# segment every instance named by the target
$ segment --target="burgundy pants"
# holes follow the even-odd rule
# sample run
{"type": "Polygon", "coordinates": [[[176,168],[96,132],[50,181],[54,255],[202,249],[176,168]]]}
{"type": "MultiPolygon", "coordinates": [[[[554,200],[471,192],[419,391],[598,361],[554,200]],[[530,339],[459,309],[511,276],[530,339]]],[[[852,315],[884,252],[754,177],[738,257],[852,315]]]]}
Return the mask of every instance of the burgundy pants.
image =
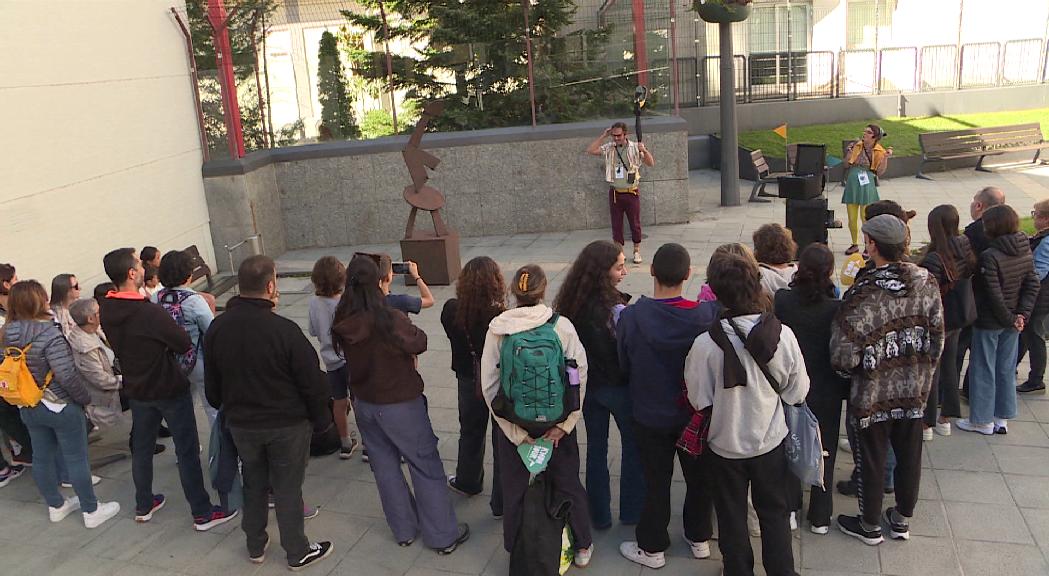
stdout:
{"type": "Polygon", "coordinates": [[[640,245],[642,238],[640,219],[640,199],[638,194],[628,193],[616,193],[614,189],[609,187],[609,202],[613,235],[614,241],[621,245],[625,244],[623,230],[623,213],[627,215],[630,225],[632,242],[640,245]]]}

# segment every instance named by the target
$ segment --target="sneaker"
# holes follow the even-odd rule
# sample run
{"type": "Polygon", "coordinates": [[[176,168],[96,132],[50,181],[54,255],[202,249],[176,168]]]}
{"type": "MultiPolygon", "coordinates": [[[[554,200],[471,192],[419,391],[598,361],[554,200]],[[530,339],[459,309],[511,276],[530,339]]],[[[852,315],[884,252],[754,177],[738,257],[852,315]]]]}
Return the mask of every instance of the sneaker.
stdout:
{"type": "Polygon", "coordinates": [[[304,505],[303,513],[304,515],[304,520],[308,520],[318,516],[320,511],[318,507],[312,507],[308,505],[304,505]]]}
{"type": "Polygon", "coordinates": [[[931,442],[934,438],[934,433],[933,428],[929,427],[930,428],[924,428],[922,432],[922,437],[923,441],[927,442],[931,442]]]}
{"type": "Polygon", "coordinates": [[[948,420],[947,422],[937,422],[934,429],[936,433],[942,436],[951,436],[951,424],[948,420]]]}
{"type": "Polygon", "coordinates": [[[994,434],[994,426],[992,423],[984,424],[973,424],[967,419],[958,419],[956,422],[956,426],[961,430],[979,433],[979,434],[990,435],[994,434]]]}
{"type": "Polygon", "coordinates": [[[367,463],[371,460],[369,460],[368,452],[366,448],[362,448],[362,453],[361,458],[363,462],[367,463]]]}
{"type": "Polygon", "coordinates": [[[230,521],[238,515],[239,511],[235,510],[231,511],[225,510],[219,506],[214,506],[211,512],[207,516],[197,517],[194,518],[194,529],[198,531],[206,531],[230,521]]]}
{"type": "Polygon", "coordinates": [[[791,531],[795,531],[798,530],[799,525],[798,525],[796,512],[792,511],[789,517],[789,526],[791,531]]]}
{"type": "Polygon", "coordinates": [[[1044,383],[1034,383],[1027,381],[1022,384],[1016,387],[1016,391],[1020,393],[1028,393],[1040,391],[1044,391],[1046,388],[1044,383]]]}
{"type": "Polygon", "coordinates": [[[860,250],[859,249],[858,245],[854,244],[852,244],[846,249],[845,254],[846,255],[851,255],[856,253],[860,250]]]}
{"type": "Polygon", "coordinates": [[[311,544],[305,555],[297,561],[291,562],[288,565],[289,570],[296,571],[302,570],[311,564],[327,557],[333,550],[333,544],[329,541],[324,541],[311,544]]]}
{"type": "Polygon", "coordinates": [[[694,558],[699,559],[705,559],[711,556],[709,541],[694,542],[687,538],[687,536],[683,538],[688,545],[694,558]]]}
{"type": "Polygon", "coordinates": [[[96,528],[108,520],[116,516],[120,510],[120,504],[117,502],[98,502],[96,510],[90,513],[84,512],[83,517],[85,527],[89,529],[96,528]]]}
{"type": "Polygon", "coordinates": [[[855,496],[858,492],[858,486],[853,480],[843,480],[836,483],[836,488],[839,494],[847,496],[855,496]]]}
{"type": "Polygon", "coordinates": [[[592,558],[594,547],[593,542],[590,547],[575,550],[573,562],[574,565],[579,568],[586,568],[589,564],[592,558]]]}
{"type": "Polygon", "coordinates": [[[160,438],[168,438],[173,437],[168,427],[161,424],[158,430],[157,436],[160,438]]]}
{"type": "Polygon", "coordinates": [[[345,460],[351,459],[353,455],[356,451],[359,446],[359,441],[355,438],[351,436],[349,446],[345,445],[341,446],[339,453],[339,458],[345,460]]]}
{"type": "Polygon", "coordinates": [[[0,488],[5,486],[15,479],[22,475],[24,471],[24,466],[11,464],[7,467],[5,472],[0,473],[0,488]]]}
{"type": "Polygon", "coordinates": [[[828,534],[830,529],[829,525],[822,525],[810,524],[810,532],[817,535],[824,535],[828,534]]]}
{"type": "Polygon", "coordinates": [[[414,542],[414,538],[410,538],[410,539],[398,542],[398,546],[403,547],[410,547],[414,542]]]}
{"type": "Polygon", "coordinates": [[[637,264],[641,264],[643,261],[640,251],[634,251],[633,256],[633,263],[637,264]]]}
{"type": "Polygon", "coordinates": [[[852,516],[838,515],[837,522],[840,531],[847,535],[855,537],[866,544],[874,546],[883,542],[884,540],[880,526],[873,530],[867,530],[863,528],[860,517],[856,516],[852,516]]]}
{"type": "Polygon", "coordinates": [[[838,442],[838,449],[842,451],[847,453],[851,453],[852,449],[849,443],[847,438],[841,438],[838,442]]]}
{"type": "Polygon", "coordinates": [[[448,477],[447,483],[450,490],[463,496],[470,497],[477,495],[480,492],[474,492],[472,493],[464,490],[458,487],[456,483],[456,476],[452,475],[448,477]]]}
{"type": "Polygon", "coordinates": [[[32,467],[33,464],[32,457],[24,457],[21,455],[14,455],[11,459],[10,464],[14,466],[25,468],[32,467]]]}
{"type": "Polygon", "coordinates": [[[639,548],[637,541],[627,541],[620,544],[620,553],[627,559],[638,564],[654,569],[662,568],[666,563],[664,552],[649,553],[639,548]]]}
{"type": "MultiPolygon", "coordinates": [[[[890,538],[894,539],[909,540],[909,526],[907,522],[897,522],[893,521],[893,517],[899,514],[894,514],[895,510],[895,507],[890,507],[885,510],[883,514],[883,519],[885,523],[889,528],[889,534],[890,538]]],[[[903,519],[902,515],[899,516],[903,519]]]]}
{"type": "Polygon", "coordinates": [[[267,538],[264,544],[262,551],[257,555],[252,555],[249,551],[249,559],[252,563],[257,564],[263,564],[265,561],[265,555],[267,551],[270,544],[270,540],[267,534],[267,538]]]}
{"type": "MultiPolygon", "coordinates": [[[[91,485],[94,486],[99,484],[101,480],[100,476],[91,475],[91,485]]],[[[61,482],[61,487],[66,488],[73,488],[72,484],[68,482],[61,482]]]]}
{"type": "Polygon", "coordinates": [[[439,555],[448,555],[454,552],[458,547],[460,545],[468,540],[470,535],[470,530],[468,524],[464,523],[460,523],[458,526],[458,537],[449,546],[437,550],[439,555]]]}
{"type": "Polygon", "coordinates": [[[62,506],[56,508],[48,506],[49,518],[52,523],[56,523],[61,521],[74,511],[80,509],[80,502],[78,496],[74,496],[65,500],[62,506]]]}
{"type": "Polygon", "coordinates": [[[152,507],[150,510],[143,512],[137,510],[134,519],[137,522],[143,523],[151,520],[154,513],[164,507],[166,501],[164,495],[160,494],[153,495],[152,507]]]}
{"type": "Polygon", "coordinates": [[[1003,419],[995,419],[993,426],[994,434],[1004,435],[1008,433],[1007,426],[1008,421],[1003,419]]]}

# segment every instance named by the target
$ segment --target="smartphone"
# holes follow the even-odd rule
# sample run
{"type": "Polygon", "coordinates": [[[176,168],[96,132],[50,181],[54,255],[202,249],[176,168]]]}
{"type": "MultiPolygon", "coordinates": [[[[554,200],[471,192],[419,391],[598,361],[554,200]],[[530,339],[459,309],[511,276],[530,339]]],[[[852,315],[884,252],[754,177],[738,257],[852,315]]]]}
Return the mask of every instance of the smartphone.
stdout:
{"type": "Polygon", "coordinates": [[[392,273],[400,275],[406,275],[410,273],[410,268],[408,262],[392,262],[392,273]]]}

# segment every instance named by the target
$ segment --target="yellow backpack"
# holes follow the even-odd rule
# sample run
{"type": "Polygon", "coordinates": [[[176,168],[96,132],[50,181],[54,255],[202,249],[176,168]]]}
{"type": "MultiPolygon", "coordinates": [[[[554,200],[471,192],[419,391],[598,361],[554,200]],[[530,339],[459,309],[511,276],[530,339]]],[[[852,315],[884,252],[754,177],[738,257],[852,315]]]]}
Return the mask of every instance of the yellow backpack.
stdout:
{"type": "Polygon", "coordinates": [[[33,407],[37,405],[43,396],[43,390],[52,382],[53,373],[49,371],[46,376],[43,388],[38,385],[28,367],[27,356],[32,344],[28,344],[25,348],[7,347],[4,351],[4,358],[0,365],[0,398],[10,404],[20,407],[33,407]]]}

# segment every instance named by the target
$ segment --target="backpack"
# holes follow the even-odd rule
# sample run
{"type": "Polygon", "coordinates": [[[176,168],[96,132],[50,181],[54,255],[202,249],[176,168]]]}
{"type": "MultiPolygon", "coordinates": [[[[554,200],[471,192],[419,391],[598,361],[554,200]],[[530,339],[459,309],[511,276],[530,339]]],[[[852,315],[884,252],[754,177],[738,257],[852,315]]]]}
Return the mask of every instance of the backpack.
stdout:
{"type": "Polygon", "coordinates": [[[46,376],[44,386],[40,387],[31,373],[27,361],[27,355],[33,344],[28,344],[24,348],[8,347],[4,350],[4,358],[0,366],[0,398],[13,406],[24,407],[35,407],[40,401],[43,396],[43,392],[52,380],[53,374],[50,370],[46,376]]]}
{"type": "Polygon", "coordinates": [[[574,360],[566,361],[560,339],[554,328],[560,315],[554,313],[548,321],[530,330],[508,335],[503,340],[500,350],[500,388],[491,406],[496,415],[522,427],[533,436],[539,436],[557,423],[563,422],[572,411],[578,409],[578,386],[570,386],[567,368],[574,364],[574,360]]]}
{"type": "MultiPolygon", "coordinates": [[[[195,293],[182,290],[169,289],[165,288],[158,293],[158,302],[180,327],[184,329],[187,323],[182,307],[183,303],[190,297],[195,295],[195,293]]],[[[175,359],[184,375],[188,375],[193,371],[197,362],[199,351],[198,349],[202,338],[198,338],[198,343],[185,353],[175,355],[175,359]]]]}

